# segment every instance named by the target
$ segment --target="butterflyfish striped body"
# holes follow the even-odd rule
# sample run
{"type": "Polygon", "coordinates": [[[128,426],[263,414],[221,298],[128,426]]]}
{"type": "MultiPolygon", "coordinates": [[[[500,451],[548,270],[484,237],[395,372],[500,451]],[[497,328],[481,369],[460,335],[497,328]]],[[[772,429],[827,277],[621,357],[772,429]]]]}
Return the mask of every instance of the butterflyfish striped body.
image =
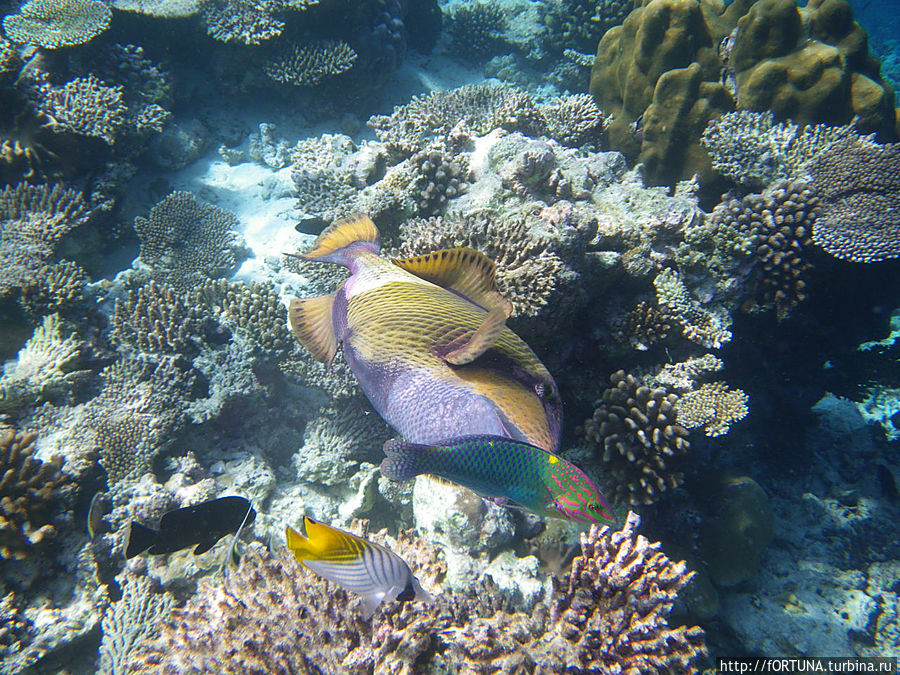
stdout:
{"type": "Polygon", "coordinates": [[[395,439],[387,441],[383,448],[386,456],[381,465],[382,474],[391,480],[400,481],[422,474],[436,475],[474,490],[482,496],[504,503],[508,501],[541,515],[588,523],[615,522],[609,505],[586,474],[566,459],[532,445],[506,438],[493,436],[467,436],[428,445],[421,445],[395,439]]]}
{"type": "Polygon", "coordinates": [[[320,235],[313,249],[300,257],[348,266],[352,274],[332,295],[292,301],[289,316],[295,335],[314,357],[329,364],[339,347],[374,409],[405,438],[419,444],[469,434],[490,434],[524,441],[553,452],[558,448],[561,425],[561,402],[555,381],[531,349],[505,324],[512,307],[496,289],[493,262],[473,249],[446,249],[413,258],[392,261],[380,256],[378,232],[369,217],[359,214],[334,224],[320,235]]]}
{"type": "Polygon", "coordinates": [[[387,548],[368,540],[319,522],[309,517],[304,517],[305,536],[288,526],[286,530],[287,545],[299,562],[313,572],[351,592],[361,596],[364,616],[369,619],[383,601],[394,601],[430,600],[431,596],[425,592],[405,561],[387,548]]]}

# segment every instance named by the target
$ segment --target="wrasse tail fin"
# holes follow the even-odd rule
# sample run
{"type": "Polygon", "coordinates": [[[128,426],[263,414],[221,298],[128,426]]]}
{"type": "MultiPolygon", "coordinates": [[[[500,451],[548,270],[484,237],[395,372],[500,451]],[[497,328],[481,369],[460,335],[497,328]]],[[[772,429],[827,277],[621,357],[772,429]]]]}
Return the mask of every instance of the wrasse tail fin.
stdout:
{"type": "Polygon", "coordinates": [[[369,217],[361,213],[356,213],[343,219],[336,221],[322,232],[316,240],[312,250],[299,256],[304,259],[311,260],[321,260],[344,264],[341,253],[345,249],[352,244],[359,242],[371,244],[371,249],[376,253],[379,248],[379,236],[377,228],[369,217]]]}
{"type": "Polygon", "coordinates": [[[402,481],[410,479],[423,473],[428,473],[428,469],[422,464],[429,446],[410,443],[399,439],[390,439],[383,445],[383,451],[386,456],[380,466],[381,473],[391,481],[402,481]]]}
{"type": "Polygon", "coordinates": [[[292,300],[289,307],[289,320],[293,333],[314,358],[330,366],[339,346],[334,332],[332,320],[332,310],[335,294],[318,297],[292,300]]]}
{"type": "Polygon", "coordinates": [[[125,555],[126,559],[130,559],[151,548],[156,542],[158,531],[143,525],[135,521],[131,521],[128,532],[126,536],[125,549],[125,555]]]}
{"type": "Polygon", "coordinates": [[[479,251],[469,248],[443,249],[419,256],[401,259],[392,259],[392,263],[419,277],[442,287],[456,292],[490,312],[505,313],[505,319],[511,314],[512,306],[497,290],[495,279],[496,270],[494,262],[479,251]]]}

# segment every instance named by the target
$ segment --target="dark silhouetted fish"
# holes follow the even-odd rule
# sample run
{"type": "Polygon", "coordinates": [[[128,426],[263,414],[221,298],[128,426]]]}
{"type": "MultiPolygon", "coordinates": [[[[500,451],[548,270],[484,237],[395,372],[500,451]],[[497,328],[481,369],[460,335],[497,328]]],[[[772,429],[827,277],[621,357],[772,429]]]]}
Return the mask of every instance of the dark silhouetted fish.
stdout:
{"type": "Polygon", "coordinates": [[[155,555],[167,554],[196,545],[193,554],[198,555],[210,550],[221,537],[239,530],[244,523],[249,524],[254,521],[256,513],[247,499],[239,496],[229,496],[208,501],[192,506],[181,508],[168,512],[161,517],[158,531],[133,521],[131,522],[125,546],[125,557],[129,559],[145,551],[155,555]]]}

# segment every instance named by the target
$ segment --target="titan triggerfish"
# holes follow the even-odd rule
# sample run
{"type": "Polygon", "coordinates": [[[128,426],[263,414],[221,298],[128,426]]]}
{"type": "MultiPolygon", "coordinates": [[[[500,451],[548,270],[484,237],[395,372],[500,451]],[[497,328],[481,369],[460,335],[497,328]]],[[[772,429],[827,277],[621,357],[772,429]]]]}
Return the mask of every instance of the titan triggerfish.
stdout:
{"type": "Polygon", "coordinates": [[[291,301],[290,320],[295,335],[316,359],[329,364],[341,345],[345,358],[375,410],[406,439],[419,443],[472,434],[490,434],[524,441],[553,452],[558,448],[561,423],[561,402],[555,381],[531,349],[505,324],[512,306],[496,289],[494,263],[481,253],[469,248],[446,249],[407,259],[387,259],[379,255],[379,234],[369,217],[359,214],[333,224],[319,236],[312,250],[299,258],[330,262],[348,267],[352,274],[332,295],[291,301]]]}

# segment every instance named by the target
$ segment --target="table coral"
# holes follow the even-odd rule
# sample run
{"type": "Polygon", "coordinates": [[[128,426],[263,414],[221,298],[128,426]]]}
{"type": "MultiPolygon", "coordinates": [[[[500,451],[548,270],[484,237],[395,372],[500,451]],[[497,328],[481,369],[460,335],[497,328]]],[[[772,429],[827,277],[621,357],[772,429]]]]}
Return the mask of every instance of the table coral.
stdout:
{"type": "Polygon", "coordinates": [[[0,499],[0,560],[21,559],[29,556],[33,547],[53,538],[57,532],[52,520],[68,492],[68,479],[60,470],[62,463],[61,458],[54,458],[49,461],[40,461],[34,457],[36,433],[17,431],[0,429],[0,499]]]}
{"type": "Polygon", "coordinates": [[[830,146],[809,163],[808,169],[813,184],[823,197],[822,213],[812,226],[812,240],[836,258],[858,262],[875,262],[900,257],[900,148],[900,144],[878,145],[862,138],[847,138],[830,146]]]}
{"type": "Polygon", "coordinates": [[[601,461],[608,469],[614,480],[613,493],[616,500],[630,504],[655,503],[662,493],[683,483],[683,474],[670,464],[672,458],[686,453],[690,447],[687,430],[677,422],[675,406],[679,397],[661,388],[650,389],[642,380],[620,370],[610,376],[610,387],[604,391],[591,418],[584,422],[583,434],[597,449],[601,461]]]}
{"type": "Polygon", "coordinates": [[[344,41],[319,40],[301,44],[293,44],[288,52],[269,61],[265,67],[265,73],[275,81],[296,86],[314,86],[324,79],[344,72],[352,68],[359,55],[344,41]]]}
{"type": "Polygon", "coordinates": [[[192,16],[200,11],[201,4],[200,0],[113,0],[110,4],[114,9],[141,14],[153,17],[174,18],[192,16]]]}
{"type": "Polygon", "coordinates": [[[3,29],[11,41],[18,43],[32,43],[46,49],[54,49],[86,43],[107,29],[111,18],[111,11],[106,4],[98,0],[31,0],[20,8],[19,13],[6,16],[3,21],[3,29]]]}
{"type": "MultiPolygon", "coordinates": [[[[466,672],[548,673],[569,670],[621,673],[690,673],[706,653],[703,631],[698,627],[670,627],[667,619],[677,596],[692,576],[683,563],[673,563],[660,550],[660,546],[635,533],[640,518],[631,513],[621,531],[594,527],[581,537],[581,554],[557,586],[555,596],[529,614],[508,611],[499,604],[488,586],[464,593],[437,595],[432,603],[390,603],[382,607],[371,622],[362,620],[355,602],[348,594],[301,568],[292,558],[269,554],[256,547],[244,557],[241,567],[222,584],[205,582],[196,597],[161,621],[161,636],[144,644],[128,665],[131,673],[179,673],[188,667],[198,672],[260,672],[395,674],[466,672]]],[[[383,533],[371,536],[411,562],[426,589],[434,591],[443,574],[436,550],[403,534],[389,543],[383,533]]]]}
{"type": "Polygon", "coordinates": [[[114,143],[126,121],[127,108],[122,99],[122,90],[120,86],[111,87],[103,85],[96,77],[90,75],[85,78],[77,78],[68,82],[61,87],[55,87],[45,81],[35,91],[35,99],[38,110],[49,119],[47,123],[55,133],[67,132],[98,138],[110,145],[114,143]]]}
{"type": "Polygon", "coordinates": [[[218,41],[229,43],[240,43],[246,45],[256,45],[279,36],[285,28],[284,20],[276,16],[263,4],[250,2],[246,0],[218,0],[204,4],[203,19],[209,36],[218,41]]]}
{"type": "Polygon", "coordinates": [[[141,242],[140,260],[154,269],[154,275],[180,289],[186,289],[205,279],[226,276],[235,271],[248,254],[241,235],[236,231],[239,224],[238,218],[230,212],[198,199],[191,192],[175,191],[152,208],[147,219],[139,216],[135,220],[134,227],[141,242]]]}

